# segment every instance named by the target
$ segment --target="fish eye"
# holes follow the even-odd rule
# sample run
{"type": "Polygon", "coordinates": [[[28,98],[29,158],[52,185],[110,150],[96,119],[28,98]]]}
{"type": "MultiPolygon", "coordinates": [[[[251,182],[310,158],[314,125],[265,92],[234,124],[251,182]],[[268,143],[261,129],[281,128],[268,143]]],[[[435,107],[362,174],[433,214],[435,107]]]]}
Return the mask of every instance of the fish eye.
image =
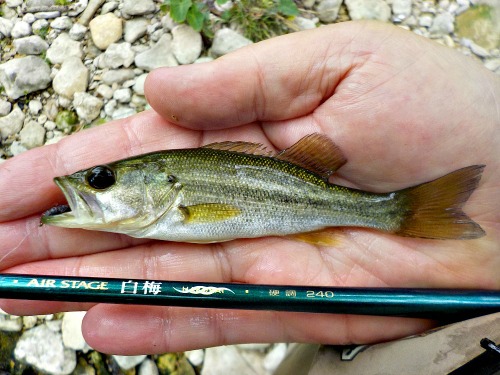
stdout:
{"type": "Polygon", "coordinates": [[[96,166],[89,171],[86,176],[86,180],[89,185],[93,188],[98,190],[102,190],[108,188],[114,184],[116,180],[114,172],[108,167],[104,166],[96,166]]]}

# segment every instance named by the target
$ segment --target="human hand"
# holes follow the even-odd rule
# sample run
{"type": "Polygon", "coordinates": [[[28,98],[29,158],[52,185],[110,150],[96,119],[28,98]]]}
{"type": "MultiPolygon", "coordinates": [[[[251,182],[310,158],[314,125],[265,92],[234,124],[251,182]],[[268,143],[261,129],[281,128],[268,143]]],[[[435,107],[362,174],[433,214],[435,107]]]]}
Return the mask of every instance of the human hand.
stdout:
{"type": "MultiPolygon", "coordinates": [[[[500,80],[470,59],[444,47],[393,26],[374,23],[347,23],[289,35],[251,46],[210,63],[161,69],[150,74],[146,83],[146,96],[159,115],[151,111],[75,134],[57,144],[29,151],[0,165],[0,266],[4,272],[176,280],[339,286],[368,286],[500,289],[500,192],[500,136],[497,98],[500,94],[500,80]],[[37,225],[42,211],[64,200],[51,178],[103,163],[160,149],[194,147],[221,140],[257,141],[278,150],[313,132],[325,133],[340,146],[349,161],[334,177],[335,183],[377,192],[392,191],[427,181],[471,164],[487,164],[480,185],[463,208],[488,234],[474,241],[446,241],[405,238],[373,231],[350,228],[338,229],[340,243],[334,247],[320,247],[275,237],[202,245],[141,240],[115,234],[37,225]]],[[[88,344],[101,351],[125,354],[169,352],[231,343],[287,341],[333,343],[361,343],[388,340],[426,330],[433,322],[411,319],[318,314],[265,312],[53,302],[2,301],[2,308],[16,314],[39,314],[57,311],[89,309],[82,328],[88,344]]]]}

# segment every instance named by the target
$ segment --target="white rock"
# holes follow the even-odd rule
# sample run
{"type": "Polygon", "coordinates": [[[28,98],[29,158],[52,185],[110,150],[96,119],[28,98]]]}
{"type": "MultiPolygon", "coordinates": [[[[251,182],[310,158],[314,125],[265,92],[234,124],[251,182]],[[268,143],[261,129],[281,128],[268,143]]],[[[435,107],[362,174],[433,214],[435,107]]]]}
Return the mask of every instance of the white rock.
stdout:
{"type": "Polygon", "coordinates": [[[133,94],[132,97],[130,104],[132,106],[134,106],[134,108],[140,108],[143,110],[147,107],[149,106],[144,96],[136,94],[133,94]]]}
{"type": "Polygon", "coordinates": [[[109,86],[105,84],[100,84],[95,91],[97,95],[98,95],[106,99],[108,99],[112,98],[113,94],[113,89],[109,86]]]}
{"type": "Polygon", "coordinates": [[[50,68],[44,60],[36,56],[29,56],[20,58],[14,59],[0,65],[0,83],[5,89],[6,94],[12,99],[16,99],[29,93],[46,88],[50,85],[50,68]]]}
{"type": "Polygon", "coordinates": [[[53,87],[55,92],[68,98],[72,98],[76,92],[85,92],[88,84],[89,76],[88,68],[83,64],[79,58],[75,57],[68,57],[63,63],[59,71],[53,79],[53,87]]]}
{"type": "Polygon", "coordinates": [[[6,37],[10,37],[11,35],[11,31],[14,25],[13,21],[10,20],[10,19],[2,17],[0,17],[0,34],[1,34],[6,37]]]}
{"type": "Polygon", "coordinates": [[[131,47],[131,44],[127,42],[121,43],[114,43],[109,46],[104,53],[100,55],[99,59],[98,64],[100,68],[112,68],[114,69],[123,66],[128,67],[134,62],[135,54],[131,47]]]}
{"type": "MultiPolygon", "coordinates": [[[[42,125],[43,125],[47,122],[48,118],[45,114],[40,114],[37,118],[37,122],[42,125]]],[[[47,129],[45,126],[44,127],[47,129]]]]}
{"type": "Polygon", "coordinates": [[[490,55],[488,51],[486,49],[471,41],[469,47],[473,53],[477,56],[482,57],[489,57],[490,55]]]}
{"type": "Polygon", "coordinates": [[[13,317],[6,315],[0,315],[0,331],[9,332],[18,332],[22,330],[23,326],[21,317],[13,317]]]}
{"type": "Polygon", "coordinates": [[[391,9],[385,1],[381,0],[346,0],[345,2],[347,6],[349,14],[352,20],[370,19],[383,21],[386,22],[389,20],[391,13],[391,9]]]}
{"type": "Polygon", "coordinates": [[[12,106],[10,102],[6,101],[7,100],[0,99],[0,116],[5,116],[9,114],[12,106]]]}
{"type": "Polygon", "coordinates": [[[185,354],[190,363],[194,366],[199,366],[203,363],[205,352],[204,354],[204,350],[200,349],[195,350],[187,351],[183,354],[185,354]]]}
{"type": "Polygon", "coordinates": [[[322,22],[329,23],[333,22],[337,19],[339,10],[343,0],[321,0],[317,6],[318,17],[322,22]]]}
{"type": "Polygon", "coordinates": [[[151,360],[146,358],[141,364],[139,368],[138,375],[158,375],[159,373],[158,369],[154,361],[151,360]]]}
{"type": "Polygon", "coordinates": [[[88,123],[95,119],[99,116],[103,104],[102,100],[99,99],[87,93],[83,92],[76,92],[74,96],[73,104],[80,119],[88,123]]]}
{"type": "Polygon", "coordinates": [[[155,12],[156,8],[154,4],[153,0],[123,0],[123,5],[122,12],[126,15],[133,16],[149,14],[155,12]]]}
{"type": "Polygon", "coordinates": [[[93,19],[92,20],[89,25],[92,39],[94,43],[99,49],[104,50],[110,46],[111,44],[117,42],[121,38],[122,34],[122,20],[114,15],[113,13],[106,13],[108,14],[98,16],[93,19]]]}
{"type": "Polygon", "coordinates": [[[16,156],[22,153],[27,151],[27,148],[22,145],[21,145],[19,141],[15,141],[11,144],[10,149],[10,151],[13,156],[16,156]]]}
{"type": "Polygon", "coordinates": [[[12,112],[7,115],[0,118],[0,136],[4,139],[10,136],[17,134],[22,128],[25,116],[21,109],[17,106],[15,106],[12,112]]]}
{"type": "Polygon", "coordinates": [[[108,1],[104,3],[101,9],[101,15],[112,12],[116,9],[117,9],[119,4],[118,3],[117,1],[108,1]]]}
{"type": "Polygon", "coordinates": [[[432,24],[429,30],[431,34],[436,34],[440,35],[445,34],[449,34],[453,33],[454,29],[454,16],[447,12],[444,12],[439,14],[433,19],[432,24]]]}
{"type": "Polygon", "coordinates": [[[127,88],[122,88],[124,89],[119,89],[114,92],[113,97],[117,102],[122,103],[129,103],[131,99],[132,94],[131,90],[127,88]]]}
{"type": "Polygon", "coordinates": [[[160,39],[153,47],[135,56],[135,65],[140,68],[145,70],[150,71],[157,68],[167,66],[174,66],[179,65],[173,54],[172,49],[171,35],[165,33],[160,39]]]}
{"type": "Polygon", "coordinates": [[[393,0],[392,5],[392,9],[393,13],[397,16],[403,16],[403,18],[407,17],[411,14],[412,8],[412,0],[393,0]]]}
{"type": "Polygon", "coordinates": [[[143,74],[137,77],[134,85],[133,86],[133,90],[136,94],[143,95],[144,95],[144,85],[146,78],[148,74],[146,73],[147,74],[143,74]]]}
{"type": "Polygon", "coordinates": [[[88,4],[85,8],[79,19],[79,23],[83,25],[87,26],[89,22],[92,18],[96,12],[97,10],[106,0],[89,0],[88,4]]]}
{"type": "Polygon", "coordinates": [[[73,23],[71,19],[67,16],[62,16],[53,20],[50,24],[50,25],[53,29],[62,30],[68,30],[72,27],[73,23]]]}
{"type": "Polygon", "coordinates": [[[62,63],[66,59],[73,56],[82,59],[83,54],[80,42],[74,40],[66,33],[61,33],[52,43],[46,54],[47,58],[54,64],[58,64],[62,63]]]}
{"type": "Polygon", "coordinates": [[[215,33],[211,49],[212,53],[216,56],[221,56],[238,49],[250,44],[253,42],[240,34],[233,30],[228,28],[222,28],[215,33]]]}
{"type": "Polygon", "coordinates": [[[133,43],[146,34],[147,28],[149,24],[148,20],[144,18],[136,18],[125,22],[124,29],[124,39],[126,42],[133,43]]]}
{"type": "Polygon", "coordinates": [[[41,146],[43,145],[45,136],[45,131],[44,127],[35,121],[29,121],[23,128],[20,132],[20,143],[28,149],[30,149],[41,146]]]}
{"type": "Polygon", "coordinates": [[[21,319],[23,320],[23,325],[24,329],[28,329],[32,328],[36,325],[37,321],[38,320],[36,316],[25,316],[21,319]]]}
{"type": "Polygon", "coordinates": [[[55,131],[53,137],[54,138],[49,139],[45,144],[47,145],[54,144],[58,142],[66,137],[66,135],[60,132],[57,133],[59,134],[55,134],[55,131]]]}
{"type": "Polygon", "coordinates": [[[257,373],[250,363],[245,360],[238,351],[235,346],[220,346],[222,347],[207,348],[205,351],[204,365],[201,371],[201,375],[214,375],[227,374],[250,375],[254,375],[257,373]]]}
{"type": "Polygon", "coordinates": [[[33,24],[36,20],[35,16],[31,13],[28,13],[23,16],[22,20],[30,24],[33,24]]]}
{"type": "Polygon", "coordinates": [[[130,356],[126,356],[112,355],[112,357],[120,367],[121,369],[126,370],[132,369],[144,361],[147,356],[146,355],[130,356]]]}
{"type": "Polygon", "coordinates": [[[43,12],[38,12],[34,14],[35,18],[40,19],[52,19],[56,18],[60,16],[60,12],[58,11],[47,11],[43,12]]]}
{"type": "Polygon", "coordinates": [[[293,20],[294,24],[301,30],[315,29],[316,25],[319,21],[319,19],[318,18],[310,19],[302,17],[295,17],[293,20]]]}
{"type": "Polygon", "coordinates": [[[42,108],[42,104],[40,100],[32,99],[34,100],[30,100],[28,107],[31,114],[33,115],[37,115],[41,112],[42,108]]]}
{"type": "Polygon", "coordinates": [[[79,0],[74,2],[71,5],[69,12],[68,10],[68,15],[71,17],[75,17],[79,15],[81,13],[87,8],[89,1],[87,0],[79,0]]]}
{"type": "Polygon", "coordinates": [[[177,60],[181,64],[191,64],[200,56],[202,49],[202,39],[201,34],[190,27],[186,25],[178,25],[172,31],[173,37],[172,46],[173,53],[177,60]]]}
{"type": "Polygon", "coordinates": [[[500,58],[493,58],[495,59],[490,59],[485,62],[484,65],[486,68],[494,72],[500,68],[500,58]]]}
{"type": "Polygon", "coordinates": [[[79,23],[75,23],[71,28],[69,31],[69,36],[73,39],[79,41],[83,39],[88,29],[87,27],[79,23]]]}
{"type": "Polygon", "coordinates": [[[69,108],[72,104],[72,98],[66,97],[62,95],[60,95],[57,101],[59,106],[65,108],[69,108]]]}
{"type": "Polygon", "coordinates": [[[131,69],[120,69],[116,70],[110,70],[103,73],[101,78],[103,83],[107,84],[111,86],[116,83],[120,84],[135,77],[134,71],[131,69]]]}
{"type": "Polygon", "coordinates": [[[266,343],[248,343],[244,344],[239,344],[235,345],[235,347],[241,350],[248,351],[264,351],[271,347],[272,344],[266,343]]]}
{"type": "Polygon", "coordinates": [[[113,120],[115,120],[125,118],[133,115],[137,113],[135,109],[127,106],[118,106],[113,112],[111,116],[113,120]]]}
{"type": "Polygon", "coordinates": [[[104,109],[105,114],[109,117],[112,117],[115,110],[117,106],[117,101],[113,99],[111,99],[105,104],[104,109]]]}
{"type": "Polygon", "coordinates": [[[178,25],[171,17],[169,13],[166,14],[166,15],[161,18],[161,22],[160,22],[162,26],[165,31],[169,31],[173,29],[174,27],[178,25]]]}
{"type": "Polygon", "coordinates": [[[44,324],[35,327],[24,332],[17,343],[14,351],[14,355],[16,359],[27,363],[42,371],[52,374],[69,374],[76,368],[76,356],[74,351],[64,348],[62,341],[61,334],[53,331],[44,324]]]}
{"type": "Polygon", "coordinates": [[[432,16],[426,14],[419,17],[418,22],[419,26],[426,27],[430,27],[432,24],[433,20],[432,16]]]}
{"type": "Polygon", "coordinates": [[[11,31],[11,37],[15,39],[25,37],[31,35],[32,32],[32,28],[30,24],[24,21],[18,21],[13,27],[11,31]]]}
{"type": "Polygon", "coordinates": [[[49,26],[49,24],[47,20],[43,19],[38,19],[32,23],[32,29],[35,34],[39,34],[42,30],[48,28],[49,26]]]}
{"type": "Polygon", "coordinates": [[[204,56],[199,58],[194,62],[197,63],[202,63],[214,61],[214,58],[210,56],[204,56]]]}
{"type": "Polygon", "coordinates": [[[263,363],[264,368],[271,373],[273,373],[284,359],[287,353],[287,343],[279,343],[274,345],[274,346],[265,357],[263,363]]]}
{"type": "Polygon", "coordinates": [[[16,38],[13,42],[15,48],[17,52],[21,54],[32,55],[38,55],[46,51],[49,47],[48,43],[38,35],[34,35],[26,37],[17,39],[16,38]]]}
{"type": "Polygon", "coordinates": [[[56,129],[56,125],[55,122],[51,121],[46,121],[44,124],[44,128],[48,131],[52,131],[56,129]]]}
{"type": "Polygon", "coordinates": [[[23,1],[24,0],[6,0],[6,5],[11,8],[15,8],[16,7],[22,5],[23,1]]]}
{"type": "Polygon", "coordinates": [[[63,342],[65,347],[70,349],[83,351],[86,352],[90,349],[83,336],[81,328],[83,319],[85,315],[86,311],[76,311],[72,312],[66,312],[63,317],[62,322],[62,336],[63,342]]]}

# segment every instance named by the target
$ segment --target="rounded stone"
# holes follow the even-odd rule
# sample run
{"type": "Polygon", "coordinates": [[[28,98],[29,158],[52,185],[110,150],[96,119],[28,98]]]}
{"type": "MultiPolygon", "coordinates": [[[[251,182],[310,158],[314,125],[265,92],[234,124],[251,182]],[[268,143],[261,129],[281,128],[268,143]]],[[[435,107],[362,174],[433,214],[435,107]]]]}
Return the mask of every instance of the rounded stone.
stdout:
{"type": "Polygon", "coordinates": [[[114,15],[113,13],[108,13],[106,14],[97,16],[91,21],[89,25],[92,39],[94,43],[99,49],[104,50],[113,43],[114,43],[120,39],[122,35],[122,20],[114,15]]]}
{"type": "Polygon", "coordinates": [[[53,87],[55,92],[68,98],[73,98],[73,95],[77,92],[84,92],[86,89],[88,84],[89,74],[88,70],[78,57],[70,57],[64,61],[59,71],[53,79],[53,87]]]}

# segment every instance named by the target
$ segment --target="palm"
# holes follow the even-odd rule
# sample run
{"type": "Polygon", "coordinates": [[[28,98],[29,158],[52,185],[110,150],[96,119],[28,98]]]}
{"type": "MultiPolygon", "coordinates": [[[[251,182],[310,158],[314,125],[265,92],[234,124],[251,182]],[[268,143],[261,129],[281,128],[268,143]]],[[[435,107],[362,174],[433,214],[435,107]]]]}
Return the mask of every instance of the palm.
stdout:
{"type": "MultiPolygon", "coordinates": [[[[288,37],[225,57],[218,63],[169,75],[169,70],[155,73],[146,87],[151,105],[167,119],[174,119],[185,127],[173,125],[152,112],[73,136],[53,147],[39,149],[15,158],[0,167],[0,209],[0,265],[13,272],[183,280],[309,285],[498,288],[500,202],[497,191],[500,184],[498,141],[490,111],[495,110],[494,95],[484,96],[484,84],[499,92],[490,82],[493,78],[454,53],[397,30],[366,24],[345,26],[288,37]],[[349,161],[334,178],[335,183],[346,184],[370,191],[390,191],[424,182],[464,166],[481,163],[487,165],[482,183],[464,208],[487,231],[487,237],[472,241],[441,241],[403,238],[366,230],[339,229],[336,247],[318,247],[281,238],[239,240],[213,245],[199,245],[138,240],[115,234],[37,226],[40,212],[63,199],[50,178],[105,162],[164,148],[195,147],[218,140],[258,141],[276,149],[286,148],[303,135],[316,131],[329,135],[344,151],[349,161]],[[241,61],[251,61],[240,83],[233,86],[214,85],[211,75],[230,67],[241,65],[241,61]],[[288,60],[282,56],[294,43],[309,48],[311,40],[319,40],[305,61],[288,60]],[[170,95],[153,95],[168,84],[170,95]],[[336,36],[339,45],[329,45],[330,36],[336,36]],[[474,77],[464,81],[465,71],[474,77]],[[415,52],[421,52],[422,57],[415,61],[415,52]],[[283,70],[298,79],[285,77],[283,70]],[[19,189],[11,190],[15,180],[19,189]]],[[[384,340],[422,330],[429,323],[415,320],[402,320],[399,325],[389,318],[315,316],[314,325],[304,325],[306,314],[231,312],[99,305],[94,307],[86,320],[87,338],[94,347],[124,353],[176,350],[234,342],[288,340],[340,343],[384,340]],[[116,330],[135,339],[124,346],[108,333],[116,330]],[[137,333],[128,325],[139,316],[146,322],[137,333]],[[109,323],[108,332],[101,322],[104,315],[109,323]]],[[[59,303],[11,303],[4,303],[11,311],[26,314],[68,309],[83,309],[91,306],[59,303]]],[[[235,80],[238,70],[220,79],[235,80]]]]}

